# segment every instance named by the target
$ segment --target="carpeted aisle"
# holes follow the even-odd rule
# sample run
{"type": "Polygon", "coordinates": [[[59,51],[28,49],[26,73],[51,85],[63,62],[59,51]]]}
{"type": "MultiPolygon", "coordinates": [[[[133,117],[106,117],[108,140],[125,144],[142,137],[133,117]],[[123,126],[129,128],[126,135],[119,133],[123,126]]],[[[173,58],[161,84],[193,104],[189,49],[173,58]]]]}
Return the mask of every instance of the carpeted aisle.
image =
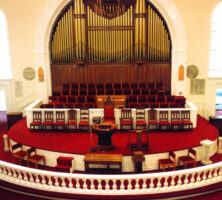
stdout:
{"type": "MultiPolygon", "coordinates": [[[[9,130],[8,134],[9,138],[15,141],[26,145],[35,147],[37,148],[60,152],[80,154],[86,154],[91,147],[90,133],[81,133],[77,132],[75,133],[53,132],[30,132],[26,125],[26,119],[24,118],[17,123],[9,130]]],[[[149,134],[149,151],[144,153],[152,153],[165,152],[171,150],[179,150],[197,146],[200,145],[200,141],[205,139],[214,140],[219,136],[218,130],[205,119],[199,115],[197,118],[197,127],[193,131],[179,132],[155,132],[149,134]]],[[[112,135],[112,140],[116,149],[107,152],[112,153],[120,153],[126,155],[131,154],[127,146],[129,139],[129,133],[122,133],[118,131],[112,135]]],[[[95,146],[97,142],[97,135],[93,133],[93,146],[95,146]]]]}

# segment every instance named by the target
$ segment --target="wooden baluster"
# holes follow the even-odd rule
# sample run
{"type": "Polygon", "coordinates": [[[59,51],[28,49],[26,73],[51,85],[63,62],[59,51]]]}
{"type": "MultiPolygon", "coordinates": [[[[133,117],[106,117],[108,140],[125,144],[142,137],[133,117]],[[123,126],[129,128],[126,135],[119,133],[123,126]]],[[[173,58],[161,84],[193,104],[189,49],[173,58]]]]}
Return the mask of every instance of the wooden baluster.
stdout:
{"type": "MultiPolygon", "coordinates": [[[[187,184],[188,184],[188,178],[189,174],[185,174],[185,178],[184,183],[187,184]]],[[[191,175],[192,175],[192,174],[191,173],[191,175]]]]}
{"type": "MultiPolygon", "coordinates": [[[[34,182],[33,175],[34,174],[30,173],[30,182],[33,183],[34,182]]],[[[20,177],[20,174],[19,175],[20,177]]]]}
{"type": "Polygon", "coordinates": [[[61,185],[62,187],[66,187],[65,179],[66,178],[62,177],[60,178],[62,182],[61,185]]]}
{"type": "Polygon", "coordinates": [[[191,183],[194,183],[195,179],[194,180],[195,173],[192,173],[191,176],[191,183]]]}
{"type": "Polygon", "coordinates": [[[39,175],[38,174],[34,176],[36,177],[35,182],[36,183],[40,183],[39,175]]]}
{"type": "Polygon", "coordinates": [[[163,178],[159,177],[161,178],[157,178],[157,188],[161,188],[161,179],[163,178]]]}
{"type": "Polygon", "coordinates": [[[124,190],[124,180],[122,179],[120,179],[120,190],[124,190]]]}
{"type": "Polygon", "coordinates": [[[165,177],[164,183],[164,187],[166,187],[167,189],[168,185],[168,181],[169,177],[165,177]]]}
{"type": "Polygon", "coordinates": [[[86,183],[87,179],[82,179],[83,183],[83,188],[84,190],[87,189],[87,184],[86,183]]]}
{"type": "Polygon", "coordinates": [[[98,190],[102,190],[102,180],[100,179],[98,179],[98,190]]]}
{"type": "Polygon", "coordinates": [[[212,177],[212,169],[210,169],[209,172],[208,179],[212,179],[213,175],[212,177]]]}
{"type": "Polygon", "coordinates": [[[94,190],[95,188],[94,180],[90,180],[91,186],[90,185],[91,190],[94,190]]]}
{"type": "Polygon", "coordinates": [[[114,191],[117,190],[117,180],[115,178],[113,181],[113,189],[114,191]]]}
{"type": "Polygon", "coordinates": [[[200,172],[198,172],[197,175],[197,182],[200,182],[201,180],[200,176],[200,172]]]}
{"type": "Polygon", "coordinates": [[[133,180],[131,179],[127,181],[129,182],[128,186],[128,190],[131,190],[132,188],[132,184],[133,180]]]}
{"type": "Polygon", "coordinates": [[[67,179],[69,180],[68,188],[69,186],[69,188],[73,188],[72,178],[67,179]]]}
{"type": "MultiPolygon", "coordinates": [[[[23,177],[24,181],[26,181],[28,180],[27,174],[28,173],[24,172],[24,179],[23,177]]],[[[13,178],[14,176],[14,171],[13,173],[13,178]]]]}
{"type": "Polygon", "coordinates": [[[110,188],[109,184],[109,180],[105,180],[105,190],[109,190],[110,188]]]}
{"type": "Polygon", "coordinates": [[[46,185],[46,180],[44,175],[41,176],[42,180],[43,181],[41,181],[43,185],[46,185]]]}
{"type": "Polygon", "coordinates": [[[154,183],[154,178],[150,178],[150,188],[153,189],[154,188],[154,184],[153,181],[154,183]]]}
{"type": "Polygon", "coordinates": [[[80,189],[79,179],[77,177],[76,182],[76,189],[80,189]]]}
{"type": "Polygon", "coordinates": [[[55,186],[58,187],[59,185],[58,179],[60,178],[56,177],[55,178],[55,186]]]}
{"type": "Polygon", "coordinates": [[[146,179],[143,179],[142,189],[146,189],[147,187],[146,183],[146,179]]]}
{"type": "Polygon", "coordinates": [[[51,186],[52,186],[52,176],[49,176],[48,179],[48,185],[51,186]]]}
{"type": "Polygon", "coordinates": [[[203,173],[203,177],[202,180],[206,180],[206,173],[208,172],[204,171],[203,173]]]}
{"type": "MultiPolygon", "coordinates": [[[[171,186],[175,186],[175,176],[172,176],[171,185],[171,186]]],[[[179,176],[178,185],[181,185],[181,176],[179,176]]]]}
{"type": "Polygon", "coordinates": [[[136,190],[139,190],[139,180],[141,179],[135,179],[136,182],[135,187],[136,190]]]}

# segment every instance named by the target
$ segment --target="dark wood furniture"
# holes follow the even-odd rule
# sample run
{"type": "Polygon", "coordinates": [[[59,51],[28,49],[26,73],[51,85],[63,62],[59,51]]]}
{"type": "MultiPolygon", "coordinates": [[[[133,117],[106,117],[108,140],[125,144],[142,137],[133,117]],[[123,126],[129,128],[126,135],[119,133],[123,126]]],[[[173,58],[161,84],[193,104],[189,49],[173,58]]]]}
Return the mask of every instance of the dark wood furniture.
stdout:
{"type": "Polygon", "coordinates": [[[32,131],[36,130],[36,127],[39,131],[41,130],[42,122],[42,112],[40,111],[33,111],[33,120],[30,124],[30,131],[32,131]]]}
{"type": "Polygon", "coordinates": [[[180,162],[184,164],[185,169],[186,169],[188,164],[193,164],[195,168],[196,166],[197,152],[193,149],[188,149],[188,152],[186,156],[182,156],[178,158],[178,165],[180,165],[180,162]]]}
{"type": "Polygon", "coordinates": [[[117,127],[117,125],[116,124],[107,122],[102,122],[104,123],[94,124],[92,126],[92,131],[98,135],[98,142],[96,146],[96,148],[97,150],[106,151],[110,150],[114,148],[114,146],[112,142],[112,134],[116,131],[117,127]]]}
{"type": "Polygon", "coordinates": [[[176,130],[180,130],[181,128],[181,122],[180,115],[180,111],[176,111],[172,110],[171,113],[171,129],[172,131],[176,130]]]}
{"type": "Polygon", "coordinates": [[[33,147],[30,148],[26,151],[27,155],[27,165],[29,168],[29,164],[30,162],[35,164],[35,168],[37,169],[38,167],[38,163],[42,161],[45,166],[45,156],[37,154],[36,149],[33,147]]]}
{"type": "Polygon", "coordinates": [[[67,157],[61,156],[57,158],[57,165],[55,167],[57,171],[62,172],[68,172],[72,173],[74,171],[74,167],[73,164],[74,158],[70,157],[67,157]]]}
{"type": "Polygon", "coordinates": [[[52,130],[54,128],[53,119],[53,111],[45,111],[44,114],[44,122],[42,124],[42,128],[45,130],[52,130]]]}
{"type": "Polygon", "coordinates": [[[122,108],[126,107],[126,97],[127,99],[126,95],[98,95],[97,94],[96,99],[97,108],[103,108],[104,106],[105,101],[107,100],[108,96],[110,97],[111,101],[113,101],[115,109],[116,108],[122,107],[122,108]]]}
{"type": "Polygon", "coordinates": [[[133,152],[132,160],[134,165],[134,172],[142,172],[142,162],[145,161],[145,158],[142,151],[137,151],[133,152]]]}
{"type": "Polygon", "coordinates": [[[168,120],[168,111],[161,111],[163,110],[159,111],[159,130],[161,131],[165,130],[169,130],[170,128],[170,122],[168,120]]]}
{"type": "MultiPolygon", "coordinates": [[[[122,172],[122,161],[123,155],[121,154],[86,154],[84,160],[85,164],[85,168],[86,172],[89,172],[90,170],[90,164],[101,164],[106,166],[106,169],[114,169],[109,167],[112,165],[115,165],[119,168],[113,168],[116,169],[120,172],[122,172]]],[[[96,169],[98,169],[97,167],[96,169]]]]}
{"type": "Polygon", "coordinates": [[[143,151],[148,151],[149,147],[149,131],[147,130],[132,130],[130,131],[129,132],[129,147],[130,151],[140,151],[145,150],[143,151]]]}
{"type": "Polygon", "coordinates": [[[20,165],[21,165],[22,158],[23,160],[26,155],[26,151],[23,150],[23,147],[21,143],[18,143],[11,146],[11,154],[13,158],[14,162],[16,159],[18,160],[20,165]]]}
{"type": "Polygon", "coordinates": [[[75,129],[73,130],[77,129],[77,123],[76,114],[76,110],[72,109],[71,108],[68,112],[68,121],[66,123],[66,130],[72,130],[75,129]]]}
{"type": "Polygon", "coordinates": [[[158,164],[159,170],[161,166],[163,170],[163,172],[165,172],[165,168],[172,167],[173,167],[173,170],[175,170],[176,162],[176,154],[174,152],[170,151],[169,153],[169,157],[166,159],[160,159],[158,160],[158,164]]]}
{"type": "Polygon", "coordinates": [[[89,129],[89,109],[87,108],[81,108],[80,111],[80,117],[79,128],[81,131],[85,130],[83,131],[88,131],[89,129]]]}
{"type": "Polygon", "coordinates": [[[154,131],[156,130],[157,132],[159,125],[157,119],[157,111],[154,109],[150,109],[148,112],[148,128],[149,132],[154,131]]]}
{"type": "Polygon", "coordinates": [[[191,120],[190,119],[190,111],[188,110],[182,110],[181,113],[181,129],[184,130],[192,130],[193,128],[193,124],[191,120]]]}
{"type": "Polygon", "coordinates": [[[122,108],[121,110],[120,125],[120,130],[125,130],[123,129],[132,130],[133,128],[133,121],[131,109],[127,108],[122,108]]]}
{"type": "Polygon", "coordinates": [[[146,129],[145,113],[145,109],[141,108],[137,108],[136,111],[136,129],[146,129]]]}
{"type": "Polygon", "coordinates": [[[56,130],[60,130],[61,127],[63,131],[64,129],[65,131],[65,112],[63,111],[56,111],[56,120],[54,124],[55,131],[56,130]]]}

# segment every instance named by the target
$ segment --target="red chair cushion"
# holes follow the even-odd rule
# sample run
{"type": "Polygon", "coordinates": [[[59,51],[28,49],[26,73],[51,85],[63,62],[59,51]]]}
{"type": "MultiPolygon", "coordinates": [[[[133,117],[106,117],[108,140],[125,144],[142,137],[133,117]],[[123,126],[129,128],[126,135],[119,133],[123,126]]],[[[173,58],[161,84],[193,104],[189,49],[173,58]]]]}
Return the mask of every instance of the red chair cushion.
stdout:
{"type": "Polygon", "coordinates": [[[183,119],[182,124],[192,124],[192,122],[188,120],[184,120],[183,119]]]}
{"type": "Polygon", "coordinates": [[[65,124],[70,125],[76,125],[76,121],[69,121],[65,124]]]}
{"type": "Polygon", "coordinates": [[[127,125],[131,125],[132,123],[132,121],[130,120],[123,120],[122,119],[121,124],[127,125]]]}
{"type": "Polygon", "coordinates": [[[87,121],[81,121],[80,120],[79,125],[89,125],[89,122],[87,121]]]}
{"type": "Polygon", "coordinates": [[[42,124],[46,125],[50,125],[53,124],[53,121],[46,121],[42,124]]]}
{"type": "Polygon", "coordinates": [[[110,123],[114,124],[116,122],[113,120],[104,120],[104,123],[110,123]]]}
{"type": "Polygon", "coordinates": [[[168,125],[170,123],[167,121],[160,121],[159,123],[162,125],[168,125]]]}
{"type": "Polygon", "coordinates": [[[34,121],[30,124],[33,125],[40,125],[42,123],[39,121],[34,121]]]}
{"type": "Polygon", "coordinates": [[[156,121],[149,121],[149,124],[154,125],[158,124],[158,122],[156,121]]]}
{"type": "Polygon", "coordinates": [[[34,155],[29,158],[35,160],[40,160],[44,158],[44,156],[38,155],[34,155]]]}
{"type": "Polygon", "coordinates": [[[56,120],[55,125],[64,125],[66,123],[63,121],[57,121],[56,120]]]}
{"type": "Polygon", "coordinates": [[[171,123],[171,124],[175,124],[176,125],[181,124],[181,121],[177,120],[173,120],[171,123]]]}
{"type": "Polygon", "coordinates": [[[136,121],[136,125],[146,125],[146,122],[144,121],[136,121]]]}
{"type": "Polygon", "coordinates": [[[22,157],[26,155],[26,152],[22,150],[19,151],[14,153],[14,154],[20,156],[18,157],[22,157]]]}

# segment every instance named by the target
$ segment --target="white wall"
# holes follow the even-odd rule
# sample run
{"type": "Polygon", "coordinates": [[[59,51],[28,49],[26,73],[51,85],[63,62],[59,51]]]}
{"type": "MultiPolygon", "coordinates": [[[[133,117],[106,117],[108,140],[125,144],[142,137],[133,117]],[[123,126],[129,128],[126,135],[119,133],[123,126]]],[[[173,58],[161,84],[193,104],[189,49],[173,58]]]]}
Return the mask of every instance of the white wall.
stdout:
{"type": "MultiPolygon", "coordinates": [[[[211,30],[211,18],[213,10],[221,0],[164,0],[150,0],[158,8],[165,18],[169,26],[172,38],[176,43],[173,47],[173,53],[172,88],[173,93],[177,94],[180,90],[184,90],[185,96],[199,107],[199,113],[206,117],[213,114],[215,98],[214,88],[221,88],[222,79],[216,79],[208,78],[208,72],[210,48],[211,30]],[[189,65],[196,65],[199,69],[199,74],[197,78],[205,79],[206,83],[205,90],[205,95],[190,95],[190,79],[186,78],[184,83],[180,84],[177,80],[177,69],[182,63],[185,67],[189,65]],[[182,36],[179,39],[175,32],[181,32],[182,36]],[[175,26],[178,21],[179,17],[182,24],[175,26]],[[180,28],[184,26],[184,31],[180,28]]],[[[47,98],[51,91],[51,87],[49,61],[49,56],[47,50],[51,28],[54,21],[61,8],[69,0],[34,0],[30,1],[24,0],[9,0],[5,1],[0,1],[0,9],[5,13],[8,25],[9,43],[13,81],[22,81],[23,96],[16,98],[13,89],[11,89],[13,101],[16,106],[12,106],[13,111],[21,110],[28,103],[39,97],[47,98]],[[33,81],[28,81],[24,79],[22,74],[24,69],[29,66],[37,71],[38,67],[42,65],[46,75],[44,83],[38,83],[37,76],[33,81]],[[44,16],[49,16],[48,25],[45,30],[36,30],[44,16]],[[38,42],[44,45],[44,51],[35,47],[38,42]],[[47,34],[42,42],[39,35],[42,31],[47,34]],[[52,7],[56,5],[60,5],[56,9],[52,7]],[[52,5],[51,10],[49,9],[49,5],[52,5]]]]}

